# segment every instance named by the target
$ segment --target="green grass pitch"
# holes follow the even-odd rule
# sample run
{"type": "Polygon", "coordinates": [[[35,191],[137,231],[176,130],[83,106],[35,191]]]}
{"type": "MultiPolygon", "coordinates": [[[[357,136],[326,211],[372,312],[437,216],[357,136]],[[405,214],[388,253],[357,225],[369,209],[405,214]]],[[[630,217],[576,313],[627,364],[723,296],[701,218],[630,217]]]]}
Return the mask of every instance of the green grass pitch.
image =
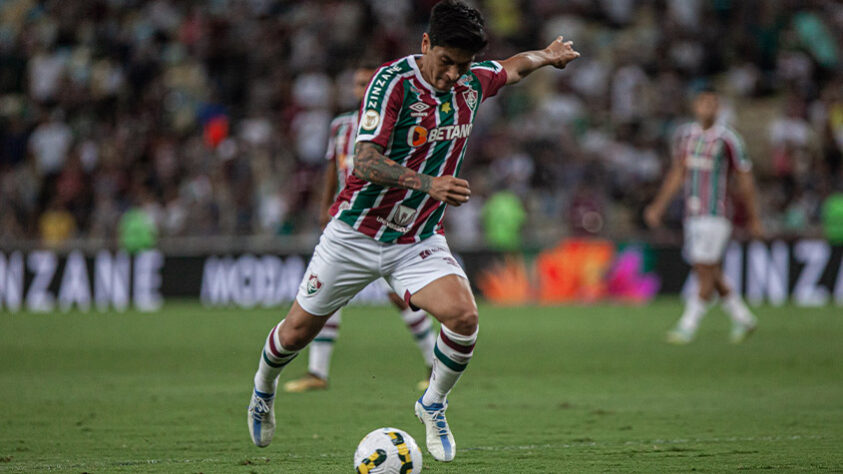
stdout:
{"type": "MultiPolygon", "coordinates": [[[[662,299],[651,305],[633,308],[616,306],[499,308],[482,305],[480,337],[472,363],[450,398],[449,419],[458,444],[457,458],[450,464],[437,463],[425,452],[425,472],[454,473],[724,471],[843,471],[843,310],[836,308],[759,307],[760,330],[743,345],[727,344],[728,320],[718,308],[708,314],[696,342],[683,348],[666,345],[662,338],[682,309],[677,299],[662,299]]],[[[392,425],[409,431],[423,447],[423,428],[413,416],[414,385],[425,373],[417,350],[395,311],[389,308],[352,307],[345,311],[333,362],[330,390],[314,394],[278,395],[276,406],[279,428],[272,445],[264,450],[251,446],[244,415],[263,338],[282,313],[277,310],[206,309],[195,303],[173,303],[157,314],[0,314],[0,472],[352,472],[352,454],[360,438],[374,428],[392,425]]],[[[303,355],[282,374],[282,381],[302,375],[307,364],[303,355]]]]}

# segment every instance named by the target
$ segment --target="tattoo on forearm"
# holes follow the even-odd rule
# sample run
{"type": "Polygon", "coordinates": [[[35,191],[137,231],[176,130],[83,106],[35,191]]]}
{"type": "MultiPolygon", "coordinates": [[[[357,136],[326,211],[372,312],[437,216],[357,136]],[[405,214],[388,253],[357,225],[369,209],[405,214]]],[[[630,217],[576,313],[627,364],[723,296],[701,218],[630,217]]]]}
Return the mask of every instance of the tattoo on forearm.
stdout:
{"type": "Polygon", "coordinates": [[[430,189],[431,177],[412,170],[399,164],[383,155],[381,146],[371,143],[364,142],[357,144],[355,149],[354,168],[354,174],[361,179],[377,184],[388,186],[394,186],[426,192],[430,189]]]}

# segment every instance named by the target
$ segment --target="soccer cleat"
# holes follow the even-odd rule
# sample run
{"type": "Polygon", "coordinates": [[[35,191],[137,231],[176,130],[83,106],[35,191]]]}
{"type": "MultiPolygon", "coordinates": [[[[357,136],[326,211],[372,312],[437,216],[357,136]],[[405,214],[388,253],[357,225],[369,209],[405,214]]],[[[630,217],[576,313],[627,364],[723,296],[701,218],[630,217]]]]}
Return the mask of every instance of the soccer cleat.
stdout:
{"type": "Polygon", "coordinates": [[[694,332],[677,327],[667,333],[666,337],[666,341],[671,344],[678,345],[685,345],[691,342],[694,338],[694,332]]]}
{"type": "Polygon", "coordinates": [[[309,373],[298,379],[289,381],[284,384],[283,388],[285,392],[296,393],[318,390],[324,390],[328,388],[328,384],[327,380],[321,378],[311,373],[309,373]]]}
{"type": "Polygon", "coordinates": [[[435,403],[427,406],[423,405],[421,397],[415,404],[415,413],[418,419],[425,425],[426,431],[426,442],[429,453],[438,461],[447,462],[453,460],[455,453],[455,442],[445,417],[445,411],[447,408],[447,404],[435,403]]]}
{"type": "Polygon", "coordinates": [[[744,324],[742,323],[737,323],[733,324],[730,334],[730,342],[734,344],[739,344],[746,340],[756,329],[758,327],[754,319],[752,322],[744,324]]]}
{"type": "Polygon", "coordinates": [[[275,428],[274,399],[274,394],[267,394],[254,390],[251,399],[248,409],[248,424],[250,435],[254,444],[258,447],[266,447],[271,443],[275,428]]]}

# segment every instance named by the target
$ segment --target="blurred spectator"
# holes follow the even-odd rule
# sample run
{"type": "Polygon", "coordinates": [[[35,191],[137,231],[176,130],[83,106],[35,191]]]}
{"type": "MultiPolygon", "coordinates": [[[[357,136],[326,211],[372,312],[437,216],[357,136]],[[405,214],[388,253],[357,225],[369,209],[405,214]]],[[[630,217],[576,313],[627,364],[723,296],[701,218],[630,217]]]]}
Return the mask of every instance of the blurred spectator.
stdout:
{"type": "Polygon", "coordinates": [[[29,139],[29,148],[34,156],[38,171],[41,175],[46,176],[58,174],[62,169],[72,144],[73,136],[71,129],[64,121],[64,114],[60,109],[56,109],[49,116],[45,116],[40,125],[36,127],[29,139]]]}
{"type": "Polygon", "coordinates": [[[39,219],[39,229],[42,243],[49,247],[58,247],[66,240],[73,236],[77,227],[73,215],[65,209],[57,197],[50,204],[45,212],[42,213],[39,219]]]}
{"type": "Polygon", "coordinates": [[[66,67],[66,58],[61,54],[54,50],[45,46],[41,45],[31,57],[28,63],[29,91],[30,97],[37,102],[41,103],[56,100],[61,92],[60,87],[64,78],[66,67]]]}
{"type": "Polygon", "coordinates": [[[843,244],[843,193],[836,193],[827,197],[823,205],[822,216],[825,235],[831,242],[838,244],[843,244]]]}
{"type": "MultiPolygon", "coordinates": [[[[158,238],[223,235],[316,235],[318,224],[314,192],[332,114],[355,106],[334,92],[349,82],[349,71],[364,54],[385,61],[416,52],[433,0],[369,0],[288,2],[272,0],[242,2],[5,0],[0,5],[0,236],[4,239],[91,237],[117,242],[122,221],[144,246],[158,238]]],[[[843,76],[840,58],[843,45],[843,13],[838,2],[712,2],[701,0],[479,1],[489,26],[491,43],[483,58],[504,58],[517,50],[542,47],[559,34],[575,41],[584,57],[563,73],[547,71],[489,101],[474,128],[461,173],[477,192],[473,204],[448,210],[449,227],[468,244],[479,241],[484,228],[480,210],[488,189],[512,188],[527,215],[515,218],[528,241],[556,241],[562,234],[587,232],[599,215],[599,233],[620,240],[648,235],[638,215],[669,160],[667,148],[673,130],[686,119],[685,96],[702,80],[718,82],[729,95],[723,118],[745,135],[769,219],[782,234],[822,235],[822,204],[828,196],[843,189],[843,76]]],[[[678,212],[666,219],[673,228],[653,238],[678,239],[678,212]]]]}
{"type": "Polygon", "coordinates": [[[154,247],[157,241],[157,237],[156,214],[158,210],[148,199],[143,205],[130,208],[121,217],[119,223],[119,242],[121,247],[131,253],[135,253],[142,250],[154,247]]]}
{"type": "Polygon", "coordinates": [[[493,249],[510,252],[518,252],[521,248],[521,230],[525,221],[526,213],[520,199],[513,191],[504,190],[494,194],[488,199],[483,208],[482,213],[487,244],[493,249]]]}
{"type": "Polygon", "coordinates": [[[809,123],[804,118],[804,105],[797,97],[791,97],[786,104],[784,114],[774,119],[769,128],[769,135],[773,156],[773,168],[776,175],[781,178],[795,179],[799,176],[812,173],[809,150],[814,147],[814,141],[813,132],[809,123]]]}

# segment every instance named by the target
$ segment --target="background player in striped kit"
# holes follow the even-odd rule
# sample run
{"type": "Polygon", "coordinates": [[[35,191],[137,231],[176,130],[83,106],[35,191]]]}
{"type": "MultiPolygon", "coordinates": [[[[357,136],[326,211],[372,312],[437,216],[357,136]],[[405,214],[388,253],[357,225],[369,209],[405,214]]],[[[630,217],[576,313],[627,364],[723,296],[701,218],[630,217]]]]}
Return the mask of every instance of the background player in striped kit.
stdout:
{"type": "Polygon", "coordinates": [[[247,418],[252,442],[261,447],[269,445],[275,430],[274,399],[276,379],[283,369],[319,332],[327,318],[373,280],[383,277],[412,305],[426,310],[442,323],[434,349],[434,364],[429,387],[415,403],[415,414],[425,426],[428,452],[439,461],[452,461],[455,455],[455,441],[445,416],[448,395],[472,359],[478,331],[478,310],[466,275],[451,254],[441,225],[446,204],[458,206],[470,200],[469,183],[457,177],[470,131],[480,104],[506,84],[516,83],[538,68],[549,66],[561,69],[580,55],[560,36],[543,50],[522,52],[502,61],[473,62],[475,57],[487,44],[484,21],[478,11],[456,0],[443,0],[432,8],[428,33],[422,34],[421,55],[411,55],[383,65],[370,81],[361,108],[353,173],[331,209],[333,218],[323,232],[291,308],[285,319],[269,332],[261,356],[247,418]]]}
{"type": "Polygon", "coordinates": [[[673,150],[673,163],[653,203],[645,209],[644,217],[649,227],[659,226],[663,214],[672,197],[684,183],[685,219],[684,225],[685,241],[684,253],[697,276],[699,291],[688,298],[684,312],[675,329],[668,332],[667,341],[676,344],[685,344],[693,340],[700,321],[705,314],[716,290],[719,295],[724,309],[732,320],[731,342],[740,343],[756,329],[756,320],[739,295],[733,291],[724,277],[721,266],[723,256],[731,234],[732,226],[728,216],[728,178],[733,177],[747,210],[749,231],[753,237],[761,237],[763,232],[757,210],[756,197],[751,171],[751,163],[746,154],[743,140],[735,131],[717,121],[719,105],[718,96],[712,88],[705,88],[698,93],[693,102],[693,111],[697,121],[680,127],[675,134],[673,150]]]}
{"type": "MultiPolygon", "coordinates": [[[[329,211],[338,191],[344,187],[347,179],[353,170],[353,154],[358,124],[359,108],[338,115],[331,123],[331,134],[326,153],[327,166],[325,171],[320,220],[323,229],[331,219],[329,211]]],[[[309,346],[308,361],[308,373],[301,378],[289,381],[283,385],[286,392],[300,392],[327,389],[331,358],[335,341],[338,336],[341,320],[341,308],[331,316],[309,346]]],[[[433,363],[433,349],[436,339],[431,322],[424,310],[414,310],[400,297],[392,291],[388,291],[389,300],[397,307],[408,330],[412,333],[421,352],[427,370],[427,377],[419,382],[417,386],[418,390],[425,390],[428,386],[433,363]]],[[[373,62],[362,62],[355,69],[352,79],[352,93],[359,103],[363,99],[369,80],[380,65],[373,62]]]]}

